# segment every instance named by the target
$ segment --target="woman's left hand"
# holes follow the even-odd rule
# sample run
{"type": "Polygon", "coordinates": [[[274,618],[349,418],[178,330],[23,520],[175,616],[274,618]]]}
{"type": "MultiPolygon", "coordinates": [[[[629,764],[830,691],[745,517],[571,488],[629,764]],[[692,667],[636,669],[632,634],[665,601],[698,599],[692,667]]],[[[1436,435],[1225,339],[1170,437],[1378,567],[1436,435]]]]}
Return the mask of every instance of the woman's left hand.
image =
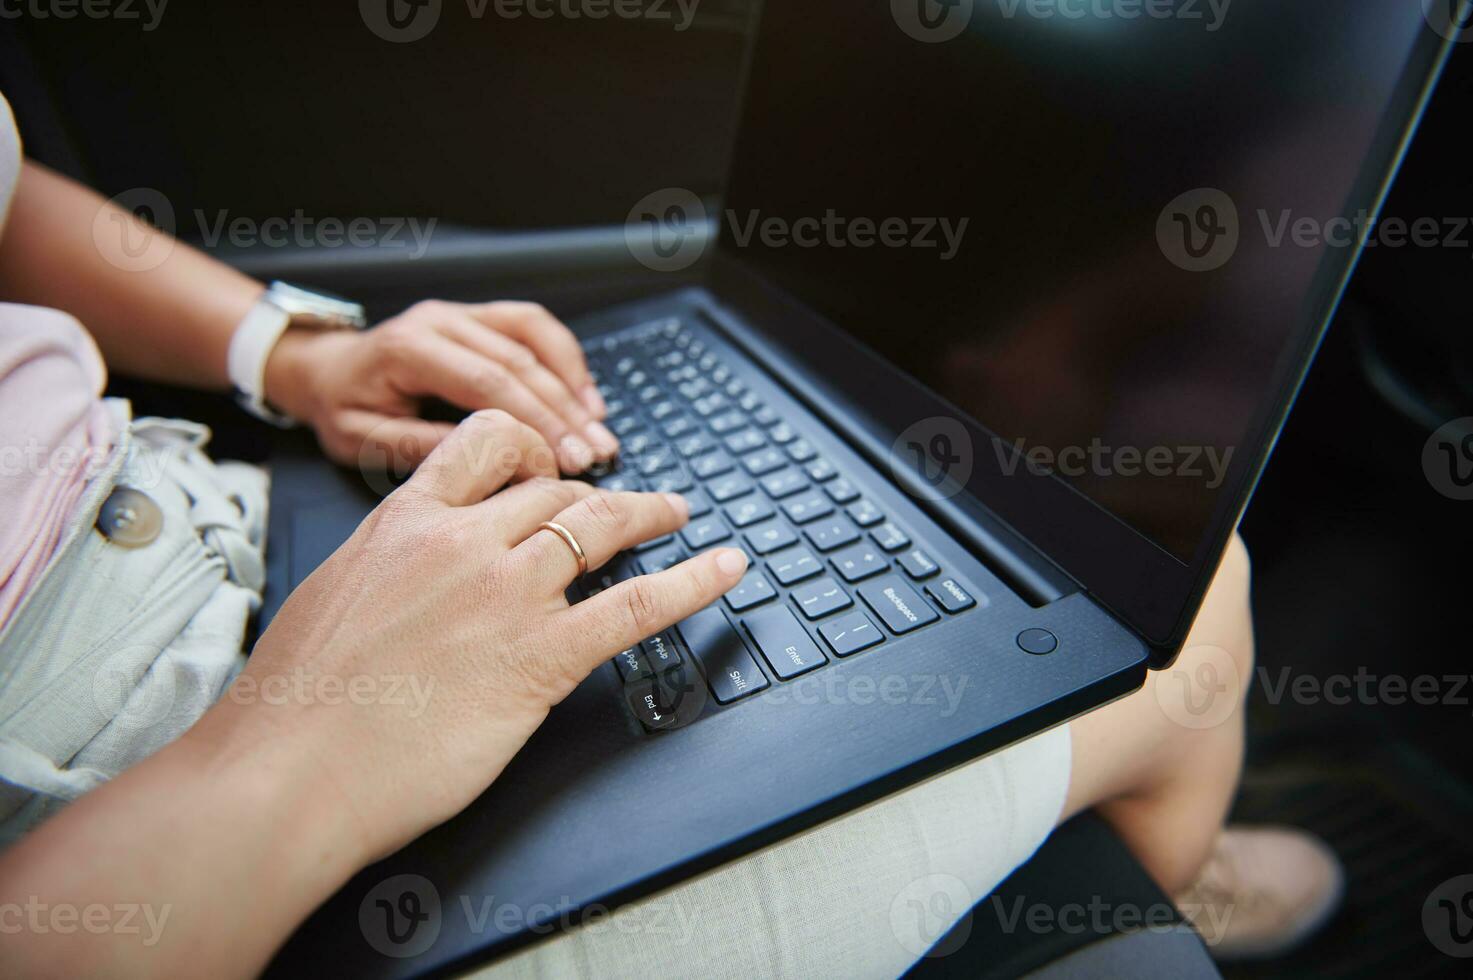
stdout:
{"type": "Polygon", "coordinates": [[[618,441],[601,422],[607,411],[573,333],[541,305],[517,302],[474,304],[426,301],[364,333],[288,330],[272,353],[266,368],[266,398],[277,409],[314,428],[328,457],[348,465],[370,460],[411,467],[422,461],[454,427],[418,418],[422,398],[439,398],[469,412],[500,408],[535,429],[555,451],[562,472],[574,475],[618,453],[618,441]]]}

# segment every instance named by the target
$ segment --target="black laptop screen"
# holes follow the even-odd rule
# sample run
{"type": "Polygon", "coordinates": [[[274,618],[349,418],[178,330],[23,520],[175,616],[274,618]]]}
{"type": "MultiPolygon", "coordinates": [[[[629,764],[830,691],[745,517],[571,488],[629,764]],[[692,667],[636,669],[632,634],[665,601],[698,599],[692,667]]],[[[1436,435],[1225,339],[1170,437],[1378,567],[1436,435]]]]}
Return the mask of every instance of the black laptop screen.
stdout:
{"type": "Polygon", "coordinates": [[[1191,562],[1212,517],[1228,466],[1272,392],[1274,374],[1310,310],[1312,283],[1328,248],[1349,248],[1362,228],[1346,204],[1426,20],[1419,0],[767,0],[749,77],[743,124],[721,224],[722,247],[918,380],[995,436],[968,448],[1003,467],[1023,465],[1054,474],[1177,558],[1191,562]]]}

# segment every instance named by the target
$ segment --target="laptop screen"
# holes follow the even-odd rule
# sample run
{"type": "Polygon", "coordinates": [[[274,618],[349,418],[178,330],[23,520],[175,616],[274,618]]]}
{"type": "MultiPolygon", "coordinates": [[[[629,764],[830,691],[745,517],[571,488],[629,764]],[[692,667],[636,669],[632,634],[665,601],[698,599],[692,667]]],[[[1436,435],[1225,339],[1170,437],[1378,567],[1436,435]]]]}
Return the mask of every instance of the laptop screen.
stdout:
{"type": "MultiPolygon", "coordinates": [[[[741,134],[721,221],[721,246],[940,397],[944,410],[988,435],[968,448],[988,469],[1026,468],[1059,479],[1181,563],[1192,562],[1212,521],[1236,453],[1253,454],[1253,427],[1283,383],[1277,376],[1318,301],[1312,287],[1328,251],[1350,254],[1371,223],[1347,204],[1427,23],[1433,0],[767,0],[750,70],[741,134]]],[[[944,418],[917,444],[942,446],[944,418]]]]}

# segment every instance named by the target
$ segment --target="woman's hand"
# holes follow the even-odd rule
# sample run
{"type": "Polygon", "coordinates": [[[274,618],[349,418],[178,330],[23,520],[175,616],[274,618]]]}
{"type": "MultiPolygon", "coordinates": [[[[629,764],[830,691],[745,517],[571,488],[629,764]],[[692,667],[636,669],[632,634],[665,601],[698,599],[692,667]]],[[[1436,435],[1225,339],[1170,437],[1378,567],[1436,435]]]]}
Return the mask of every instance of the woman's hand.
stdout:
{"type": "Polygon", "coordinates": [[[545,309],[533,303],[501,302],[474,305],[427,300],[364,333],[287,331],[266,363],[266,400],[285,413],[315,428],[326,453],[339,463],[354,464],[368,451],[398,464],[417,465],[452,429],[449,425],[418,419],[421,398],[437,397],[468,411],[499,408],[531,425],[556,452],[558,465],[564,473],[577,473],[618,453],[618,441],[601,422],[606,410],[573,333],[545,309]]]}
{"type": "Polygon", "coordinates": [[[474,414],[448,436],[408,482],[387,498],[344,545],[293,594],[257,645],[243,674],[209,721],[238,728],[252,744],[275,739],[320,767],[362,829],[367,854],[388,852],[459,811],[490,784],[557,703],[593,670],[615,654],[715,601],[739,581],[748,561],[739,549],[710,551],[662,573],[628,580],[570,608],[563,594],[578,572],[570,546],[538,525],[553,520],[570,530],[585,551],[590,571],[637,543],[676,531],[688,521],[688,506],[679,495],[603,493],[583,483],[557,480],[551,451],[535,431],[499,411],[474,414]],[[341,691],[394,677],[424,702],[403,704],[269,705],[256,703],[276,678],[298,677],[305,671],[309,690],[331,677],[341,691]]]}

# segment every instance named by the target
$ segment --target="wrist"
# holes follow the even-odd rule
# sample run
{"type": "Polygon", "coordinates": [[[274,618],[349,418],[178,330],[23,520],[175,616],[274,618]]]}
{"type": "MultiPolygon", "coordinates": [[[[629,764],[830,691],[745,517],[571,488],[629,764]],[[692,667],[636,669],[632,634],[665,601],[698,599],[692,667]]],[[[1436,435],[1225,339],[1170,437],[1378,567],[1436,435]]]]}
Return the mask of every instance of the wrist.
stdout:
{"type": "Polygon", "coordinates": [[[270,407],[298,422],[313,425],[320,411],[315,390],[317,378],[313,365],[322,361],[316,354],[323,342],[352,335],[335,333],[325,334],[309,328],[291,326],[282,334],[267,357],[263,374],[263,397],[270,407]]]}

